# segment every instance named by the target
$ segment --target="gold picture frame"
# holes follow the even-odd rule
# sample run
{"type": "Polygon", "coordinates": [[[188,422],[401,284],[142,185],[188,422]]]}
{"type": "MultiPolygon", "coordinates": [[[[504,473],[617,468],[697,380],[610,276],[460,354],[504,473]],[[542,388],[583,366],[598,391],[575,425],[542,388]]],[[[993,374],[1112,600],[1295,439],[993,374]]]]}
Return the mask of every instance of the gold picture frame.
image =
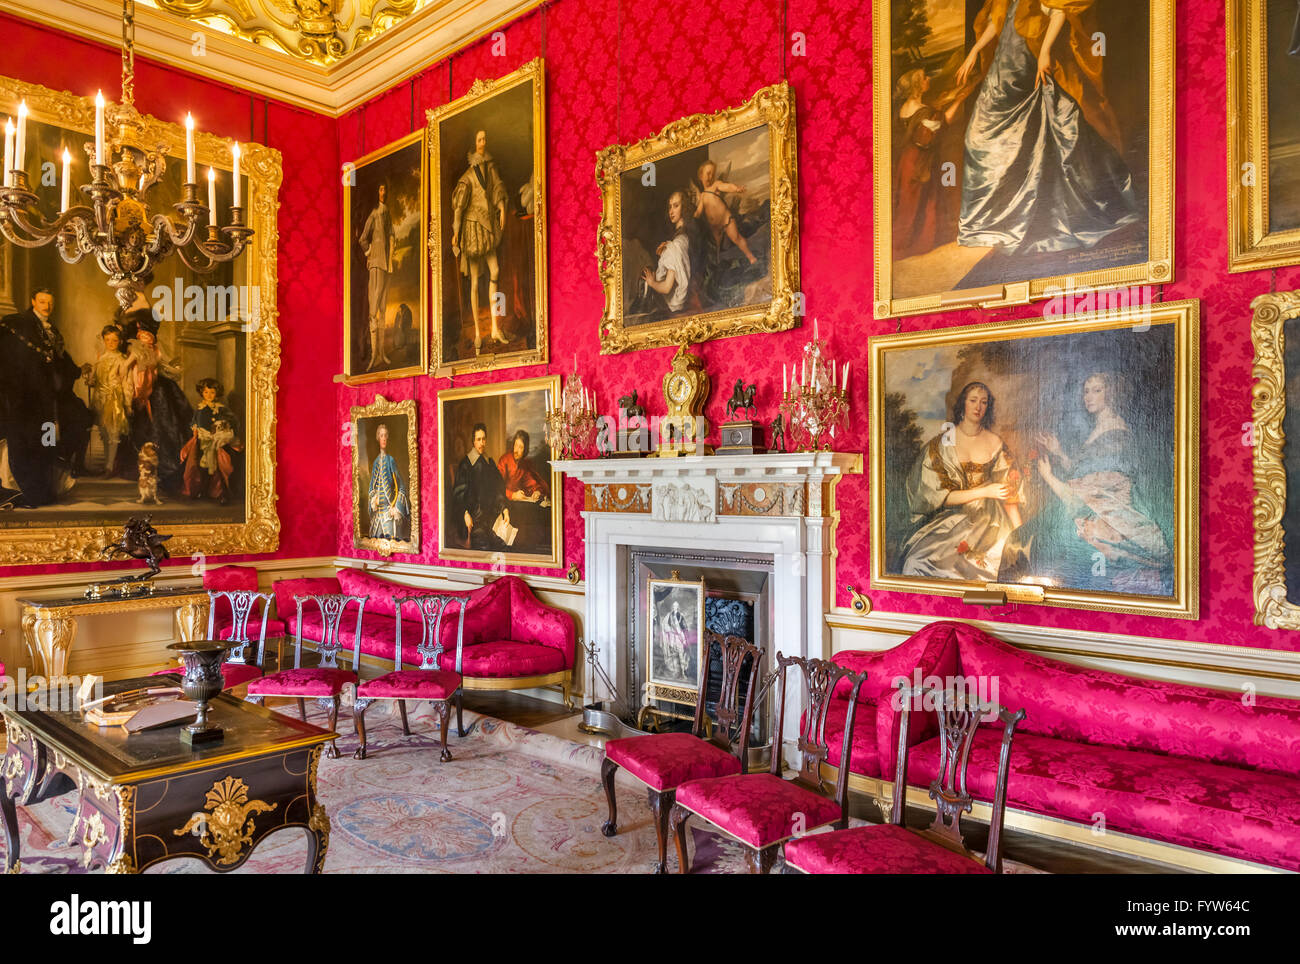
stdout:
{"type": "MultiPolygon", "coordinates": [[[[172,537],[166,545],[174,558],[263,553],[278,550],[281,525],[277,510],[275,408],[280,355],[277,296],[278,196],[283,176],[281,152],[270,147],[240,141],[246,189],[245,218],[254,233],[242,256],[245,284],[255,284],[259,301],[256,316],[243,324],[232,322],[246,337],[244,372],[246,404],[242,425],[244,445],[244,521],[171,524],[158,522],[172,537]]],[[[120,537],[120,523],[93,525],[73,524],[0,529],[0,566],[101,561],[104,548],[120,537]]],[[[30,122],[48,124],[83,137],[93,137],[95,126],[95,100],[6,77],[0,79],[0,112],[13,115],[20,101],[27,101],[30,122]]],[[[139,138],[127,142],[142,149],[160,149],[167,158],[185,158],[186,134],[184,126],[142,114],[139,138]]],[[[194,135],[196,165],[224,171],[228,190],[233,140],[197,130],[194,135]]],[[[10,293],[19,299],[19,308],[25,307],[25,293],[10,293]]],[[[85,171],[85,157],[73,166],[85,171]]]]}
{"type": "MultiPolygon", "coordinates": [[[[701,690],[707,684],[708,666],[708,648],[705,642],[705,608],[706,590],[703,580],[681,580],[675,569],[671,578],[649,577],[646,582],[646,633],[644,703],[657,700],[692,706],[696,705],[701,690]],[[664,622],[673,618],[671,611],[660,612],[670,605],[680,613],[680,599],[676,597],[684,593],[694,594],[695,602],[689,609],[695,620],[693,647],[689,646],[679,653],[680,644],[664,638],[669,629],[664,622]],[[689,664],[682,666],[684,658],[694,652],[694,679],[690,679],[689,664]],[[683,669],[683,673],[674,673],[674,663],[683,669]]],[[[690,628],[683,615],[678,615],[678,622],[683,624],[674,631],[685,634],[690,628]]]]}
{"type": "Polygon", "coordinates": [[[1226,7],[1227,105],[1227,183],[1229,234],[1229,272],[1240,272],[1300,263],[1300,225],[1276,230],[1270,224],[1271,170],[1268,84],[1270,39],[1267,0],[1228,0],[1226,7]]]}
{"type": "MultiPolygon", "coordinates": [[[[892,0],[873,0],[873,29],[874,221],[873,227],[874,281],[874,316],[881,319],[973,307],[992,308],[1026,304],[1068,291],[1168,283],[1174,278],[1173,250],[1174,226],[1173,185],[1174,157],[1174,78],[1175,0],[1149,0],[1149,37],[1147,126],[1147,256],[1143,261],[1106,267],[1058,272],[1048,276],[902,296],[895,295],[893,197],[895,83],[891,33],[892,0]]],[[[1117,38],[1095,33],[1091,43],[1115,43],[1117,38]]]]}
{"type": "MultiPolygon", "coordinates": [[[[548,314],[545,68],[540,56],[507,75],[494,80],[476,79],[466,94],[451,103],[426,111],[429,191],[429,228],[427,248],[431,279],[430,300],[434,320],[429,372],[437,377],[542,364],[548,362],[548,314]],[[501,351],[480,352],[466,338],[462,319],[452,348],[448,326],[451,315],[461,320],[465,305],[451,306],[448,274],[456,279],[458,305],[468,284],[451,245],[452,222],[443,207],[450,204],[457,182],[470,174],[462,158],[443,149],[443,134],[466,147],[465,133],[472,139],[496,100],[498,110],[507,112],[506,136],[486,125],[488,153],[503,182],[508,182],[506,224],[498,243],[525,250],[524,221],[532,227],[532,277],[519,284],[521,306],[506,298],[507,318],[503,324],[514,332],[501,351]],[[531,142],[525,150],[511,140],[515,131],[531,122],[531,142]],[[494,138],[507,141],[507,152],[500,157],[491,155],[494,138]],[[510,124],[510,112],[524,122],[510,124]],[[533,313],[531,326],[520,314],[533,313]]],[[[490,331],[482,340],[485,347],[494,347],[490,331]]],[[[498,270],[516,270],[503,260],[498,270]]],[[[498,306],[490,303],[487,310],[495,312],[498,306]]],[[[486,279],[479,280],[479,288],[486,287],[486,279]]]]}
{"type": "MultiPolygon", "coordinates": [[[[350,177],[344,178],[343,223],[344,310],[344,383],[352,385],[410,377],[425,374],[428,362],[427,184],[425,130],[420,129],[346,165],[350,177]],[[354,196],[363,188],[359,182],[369,180],[363,169],[388,167],[388,181],[400,172],[391,169],[398,155],[408,151],[413,155],[418,167],[414,188],[419,212],[419,222],[414,231],[417,248],[412,269],[403,272],[399,283],[410,284],[414,274],[418,289],[418,301],[411,327],[418,340],[415,357],[407,364],[370,371],[353,372],[354,326],[359,327],[364,342],[369,329],[368,318],[354,319],[353,263],[358,249],[358,237],[366,222],[353,223],[354,196]]],[[[393,199],[389,190],[386,205],[391,206],[393,199]]],[[[362,256],[361,270],[368,275],[362,256]]],[[[368,279],[361,286],[364,294],[368,279]]]]}
{"type": "Polygon", "coordinates": [[[881,336],[870,339],[871,585],[875,590],[960,596],[975,592],[1019,602],[1119,613],[1197,619],[1199,612],[1199,302],[1186,300],[1048,319],[1037,318],[881,336]],[[983,388],[1002,445],[953,470],[945,449],[957,445],[958,413],[970,388],[983,388]],[[1097,374],[1109,408],[1120,418],[1103,426],[1085,395],[1097,374]],[[1011,495],[948,502],[952,493],[984,484],[1012,485],[1011,495]],[[945,527],[943,514],[975,505],[975,512],[997,512],[996,500],[1010,519],[958,520],[945,527]],[[1057,477],[1073,464],[1097,463],[1105,453],[1114,474],[1057,477]],[[1158,477],[1149,495],[1150,513],[1133,509],[1134,478],[1158,477]],[[1146,370],[1168,377],[1163,387],[1143,381],[1141,393],[1131,391],[1146,370]],[[1173,439],[1167,460],[1145,440],[1151,435],[1173,439]],[[1004,525],[1010,534],[986,549],[984,534],[1004,525]],[[934,499],[927,499],[926,471],[934,475],[934,499]],[[1146,459],[1126,472],[1121,468],[1128,457],[1146,459]],[[1167,326],[1169,334],[1139,342],[1167,326]],[[998,576],[974,578],[982,567],[998,576]],[[1161,391],[1172,404],[1172,412],[1158,399],[1161,391]],[[961,350],[961,367],[947,367],[961,350]],[[1124,432],[1107,439],[1103,428],[1124,432]]]}
{"type": "Polygon", "coordinates": [[[352,507],[354,547],[390,555],[397,553],[416,554],[420,551],[420,531],[421,527],[418,437],[419,431],[417,404],[414,400],[390,401],[378,394],[370,405],[351,407],[350,414],[352,433],[352,507]],[[381,451],[388,454],[394,465],[390,467],[396,480],[396,491],[391,494],[376,491],[376,465],[381,451]],[[391,502],[391,510],[406,516],[405,525],[395,516],[387,526],[374,516],[377,500],[391,502]],[[392,448],[405,449],[405,458],[392,456],[392,448]],[[381,441],[378,436],[381,427],[387,430],[387,438],[381,441]],[[376,534],[376,528],[389,528],[389,534],[376,534]],[[366,458],[362,456],[362,447],[366,447],[366,458]],[[402,539],[403,527],[407,537],[402,539]],[[367,523],[363,528],[363,515],[367,523]]]}
{"type": "Polygon", "coordinates": [[[560,375],[548,376],[438,391],[438,555],[444,559],[557,568],[563,565],[563,475],[549,466],[554,456],[545,440],[545,413],[555,407],[560,396],[560,375]],[[514,462],[520,487],[512,494],[510,480],[501,468],[508,454],[514,462]],[[485,431],[482,454],[475,454],[477,429],[481,423],[485,431]],[[484,458],[496,475],[480,478],[478,465],[484,458]],[[522,430],[524,455],[516,461],[515,441],[522,430]],[[472,508],[470,526],[462,518],[472,508]]]}
{"type": "Polygon", "coordinates": [[[1252,301],[1251,333],[1254,351],[1252,410],[1253,472],[1255,491],[1253,503],[1254,543],[1254,573],[1253,577],[1254,623],[1271,629],[1300,630],[1300,604],[1288,600],[1286,565],[1286,522],[1289,478],[1286,466],[1287,366],[1287,345],[1284,330],[1288,321],[1300,317],[1300,290],[1261,295],[1252,301]]]}
{"type": "MultiPolygon", "coordinates": [[[[605,308],[600,324],[601,353],[608,354],[756,333],[786,330],[795,327],[804,311],[800,289],[797,144],[794,93],[785,81],[761,89],[741,105],[711,114],[694,114],[668,124],[659,133],[635,143],[608,147],[597,154],[596,179],[602,194],[602,217],[597,236],[597,269],[605,292],[605,308]],[[625,174],[641,178],[654,166],[690,151],[766,128],[768,138],[767,184],[770,195],[768,257],[771,299],[750,304],[679,314],[635,324],[626,324],[624,262],[628,253],[623,188],[625,174]]],[[[660,185],[655,184],[671,204],[672,185],[660,185]]],[[[688,187],[687,178],[679,178],[681,188],[688,187]]]]}

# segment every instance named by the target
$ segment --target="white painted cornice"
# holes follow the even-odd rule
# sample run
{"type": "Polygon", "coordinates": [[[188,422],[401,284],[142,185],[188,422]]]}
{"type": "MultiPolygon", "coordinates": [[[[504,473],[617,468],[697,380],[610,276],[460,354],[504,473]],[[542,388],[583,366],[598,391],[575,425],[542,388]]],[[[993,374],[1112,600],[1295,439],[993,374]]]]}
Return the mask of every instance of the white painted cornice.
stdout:
{"type": "MultiPolygon", "coordinates": [[[[542,0],[441,0],[426,7],[327,69],[144,5],[136,8],[136,51],[139,56],[273,99],[335,118],[542,4],[542,0]],[[195,34],[203,34],[204,56],[194,56],[195,34]]],[[[121,6],[119,0],[0,0],[0,11],[117,48],[121,41],[121,6]]]]}

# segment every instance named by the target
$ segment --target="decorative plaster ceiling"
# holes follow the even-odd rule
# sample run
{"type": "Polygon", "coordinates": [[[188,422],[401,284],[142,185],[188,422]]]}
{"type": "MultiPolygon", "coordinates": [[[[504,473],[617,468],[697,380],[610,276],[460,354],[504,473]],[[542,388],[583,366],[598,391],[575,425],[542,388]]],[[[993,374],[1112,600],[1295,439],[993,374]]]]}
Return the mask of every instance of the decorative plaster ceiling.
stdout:
{"type": "MultiPolygon", "coordinates": [[[[137,55],[293,104],[338,117],[376,94],[538,6],[544,0],[137,0],[135,21],[137,55]]],[[[121,0],[0,0],[0,10],[118,48],[121,41],[121,0]]]]}

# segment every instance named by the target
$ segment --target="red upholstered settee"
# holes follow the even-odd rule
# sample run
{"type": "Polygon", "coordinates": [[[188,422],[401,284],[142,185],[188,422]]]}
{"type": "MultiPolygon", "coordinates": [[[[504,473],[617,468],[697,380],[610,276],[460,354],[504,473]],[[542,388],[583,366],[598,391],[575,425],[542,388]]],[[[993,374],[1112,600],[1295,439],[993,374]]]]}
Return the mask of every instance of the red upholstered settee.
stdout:
{"type": "MultiPolygon", "coordinates": [[[[840,652],[833,660],[854,669],[888,665],[915,683],[915,667],[905,667],[906,657],[919,652],[932,662],[920,675],[959,676],[968,688],[984,685],[1003,706],[1028,713],[1016,732],[1006,804],[1015,811],[1046,816],[1061,824],[1106,830],[1088,839],[1107,848],[1106,834],[1122,834],[1295,871],[1300,870],[1300,701],[1257,696],[1251,704],[1241,693],[1138,678],[1081,667],[1028,653],[967,624],[937,621],[886,653],[840,652]]],[[[990,800],[996,776],[1000,728],[982,727],[971,753],[967,784],[977,800],[990,800]]],[[[939,756],[937,733],[923,730],[910,736],[908,785],[925,788],[935,778],[939,756]]],[[[878,761],[854,753],[851,772],[870,776],[892,772],[896,755],[882,735],[891,713],[877,707],[878,761]]],[[[875,695],[894,680],[873,679],[875,695]]],[[[1141,849],[1111,846],[1134,854],[1141,849]]]]}
{"type": "MultiPolygon", "coordinates": [[[[456,610],[441,626],[443,649],[440,668],[461,673],[465,690],[498,690],[556,686],[562,690],[566,704],[572,708],[571,689],[576,647],[576,631],[571,614],[539,602],[522,578],[506,575],[479,589],[465,592],[426,589],[390,582],[358,569],[343,569],[334,577],[281,580],[274,583],[277,613],[287,619],[292,636],[296,615],[295,594],[343,593],[368,597],[362,619],[361,653],[388,671],[393,667],[396,632],[395,599],[435,592],[466,598],[462,666],[456,667],[456,610]]],[[[423,636],[418,608],[412,603],[403,607],[402,662],[417,667],[421,660],[415,648],[423,636]]],[[[321,615],[315,606],[304,607],[303,641],[320,642],[321,615]]],[[[354,607],[343,615],[340,632],[349,641],[357,625],[354,607]]]]}

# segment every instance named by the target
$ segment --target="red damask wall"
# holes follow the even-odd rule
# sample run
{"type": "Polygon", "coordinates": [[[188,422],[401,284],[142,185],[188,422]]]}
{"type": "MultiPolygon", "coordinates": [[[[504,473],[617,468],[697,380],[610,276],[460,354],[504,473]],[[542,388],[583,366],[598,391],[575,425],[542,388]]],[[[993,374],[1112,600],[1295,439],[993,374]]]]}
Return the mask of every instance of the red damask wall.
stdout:
{"type": "MultiPolygon", "coordinates": [[[[867,338],[896,328],[872,317],[872,83],[870,5],[818,0],[655,0],[559,0],[505,28],[506,56],[495,56],[489,38],[342,118],[338,132],[341,159],[357,157],[422,124],[423,110],[463,94],[476,77],[499,77],[540,53],[547,61],[551,357],[559,364],[456,379],[458,385],[531,376],[578,367],[605,405],[634,386],[651,399],[651,414],[664,409],[658,386],[670,348],[602,358],[596,334],[603,300],[593,253],[601,205],[593,175],[595,151],[613,143],[633,141],[688,113],[712,111],[741,102],[759,87],[786,77],[795,89],[798,113],[802,276],[810,316],[818,317],[837,357],[852,361],[855,425],[843,440],[846,448],[867,446],[867,338]],[[791,56],[791,34],[806,36],[806,56],[791,56]]],[[[1250,300],[1267,291],[1300,287],[1300,268],[1228,275],[1225,189],[1225,40],[1223,3],[1199,0],[1177,4],[1176,282],[1163,286],[1162,299],[1202,299],[1201,523],[1201,618],[1198,622],[1023,606],[1005,620],[1048,626],[1284,649],[1300,648],[1296,636],[1252,626],[1251,452],[1241,444],[1242,424],[1250,419],[1250,300]]],[[[700,348],[717,387],[740,377],[757,379],[767,419],[779,389],[780,359],[791,357],[807,335],[798,331],[713,341],[700,348]]],[[[422,421],[424,562],[436,560],[436,393],[448,380],[418,379],[339,391],[339,419],[377,394],[420,401],[422,421]]],[[[845,584],[867,585],[869,572],[868,477],[841,483],[837,604],[848,605],[845,584]]],[[[871,592],[876,609],[949,617],[983,617],[986,612],[945,597],[871,592]]],[[[904,319],[903,331],[1030,316],[1034,308],[997,311],[968,310],[904,319]]],[[[566,488],[564,559],[583,563],[581,488],[571,481],[566,488]]],[[[338,505],[339,551],[364,556],[351,548],[350,494],[340,491],[338,505]]],[[[721,422],[727,392],[716,389],[706,415],[721,422]]]]}
{"type": "MultiPolygon", "coordinates": [[[[340,232],[335,120],[254,96],[194,75],[136,60],[136,104],[144,113],[178,121],[190,109],[203,129],[222,136],[257,142],[279,149],[283,156],[284,177],[280,195],[278,323],[282,341],[282,363],[278,378],[278,491],[280,495],[281,547],[274,557],[330,556],[335,552],[334,506],[338,489],[331,472],[321,470],[321,452],[333,452],[339,441],[327,414],[334,410],[335,394],[328,374],[338,369],[335,361],[341,268],[338,237],[340,232]]],[[[92,96],[98,88],[114,98],[121,84],[119,51],[0,14],[0,73],[54,89],[92,96]]],[[[88,567],[0,567],[1,577],[88,567]]],[[[196,72],[202,72],[202,59],[196,58],[196,72]]]]}

